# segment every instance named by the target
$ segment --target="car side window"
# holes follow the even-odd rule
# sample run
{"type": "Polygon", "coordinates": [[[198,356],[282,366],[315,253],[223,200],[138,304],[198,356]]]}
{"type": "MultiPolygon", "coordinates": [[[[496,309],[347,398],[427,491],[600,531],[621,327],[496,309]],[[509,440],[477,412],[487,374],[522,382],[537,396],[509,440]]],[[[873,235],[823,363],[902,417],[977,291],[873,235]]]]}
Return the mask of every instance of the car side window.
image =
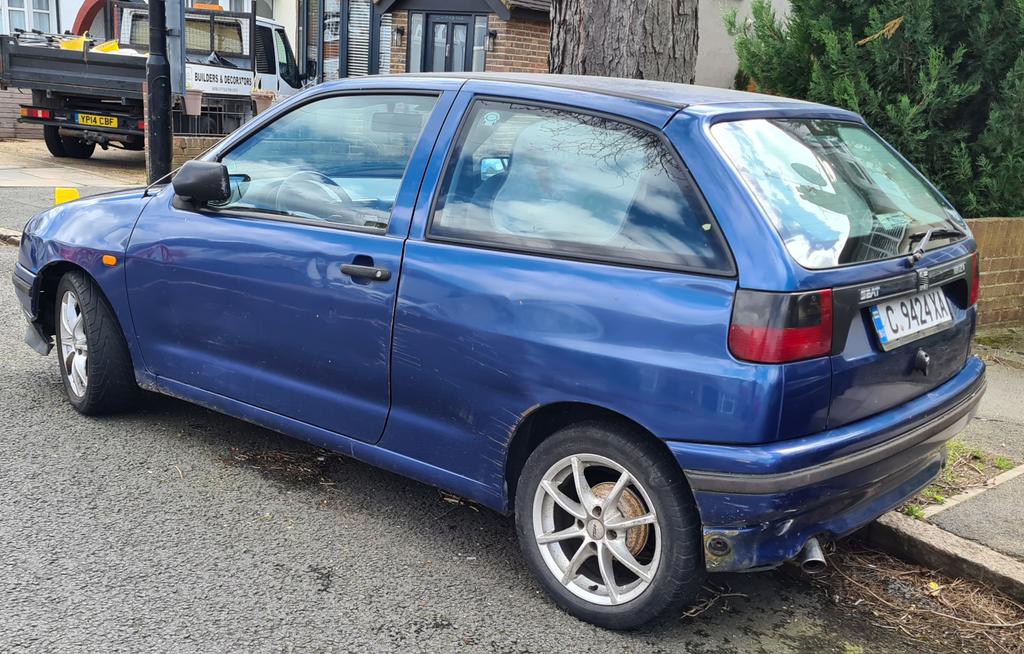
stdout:
{"type": "Polygon", "coordinates": [[[380,94],[336,96],[314,101],[296,108],[258,131],[222,157],[230,176],[232,193],[228,200],[211,206],[219,210],[251,211],[278,215],[294,219],[374,231],[385,231],[408,162],[436,100],[433,96],[380,94]]]}
{"type": "Polygon", "coordinates": [[[723,240],[694,183],[676,155],[659,136],[651,131],[604,117],[549,107],[478,99],[468,113],[436,203],[429,233],[430,237],[473,244],[656,267],[695,269],[724,273],[732,272],[732,264],[723,240]]]}

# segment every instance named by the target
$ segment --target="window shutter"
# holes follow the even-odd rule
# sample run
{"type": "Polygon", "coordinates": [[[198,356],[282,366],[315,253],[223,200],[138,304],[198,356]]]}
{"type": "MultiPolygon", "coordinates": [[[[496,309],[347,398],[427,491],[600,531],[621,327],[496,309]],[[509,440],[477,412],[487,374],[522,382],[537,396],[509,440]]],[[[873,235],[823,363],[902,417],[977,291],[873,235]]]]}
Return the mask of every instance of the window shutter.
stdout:
{"type": "Polygon", "coordinates": [[[389,13],[384,13],[381,18],[379,37],[379,57],[378,74],[387,74],[391,72],[392,22],[392,15],[389,13]]]}
{"type": "Polygon", "coordinates": [[[349,4],[348,47],[348,76],[366,76],[369,71],[369,44],[371,0],[350,0],[349,4]]]}

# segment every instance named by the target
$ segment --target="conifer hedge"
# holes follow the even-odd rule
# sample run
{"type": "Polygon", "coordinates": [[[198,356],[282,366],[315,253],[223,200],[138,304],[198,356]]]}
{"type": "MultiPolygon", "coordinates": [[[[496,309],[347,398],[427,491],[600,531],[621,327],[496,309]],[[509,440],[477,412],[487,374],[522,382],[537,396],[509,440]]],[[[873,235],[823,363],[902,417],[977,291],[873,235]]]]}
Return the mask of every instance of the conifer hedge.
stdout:
{"type": "Polygon", "coordinates": [[[861,113],[869,124],[925,174],[965,216],[1024,216],[1024,0],[792,0],[790,13],[780,21],[767,0],[754,0],[750,20],[739,21],[734,11],[725,18],[740,61],[738,80],[749,80],[760,91],[839,106],[861,113]]]}

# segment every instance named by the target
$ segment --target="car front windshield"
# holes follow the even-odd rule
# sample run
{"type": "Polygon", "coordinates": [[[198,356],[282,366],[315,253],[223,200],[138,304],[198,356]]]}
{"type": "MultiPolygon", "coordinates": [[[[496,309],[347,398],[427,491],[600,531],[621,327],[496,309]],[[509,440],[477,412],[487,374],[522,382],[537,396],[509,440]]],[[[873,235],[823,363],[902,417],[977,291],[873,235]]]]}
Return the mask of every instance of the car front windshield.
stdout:
{"type": "Polygon", "coordinates": [[[909,166],[871,131],[856,123],[831,120],[785,119],[751,119],[719,123],[712,127],[713,137],[742,177],[781,236],[791,256],[805,268],[821,269],[891,258],[915,251],[932,229],[926,248],[938,247],[963,238],[967,230],[962,218],[909,166]]]}

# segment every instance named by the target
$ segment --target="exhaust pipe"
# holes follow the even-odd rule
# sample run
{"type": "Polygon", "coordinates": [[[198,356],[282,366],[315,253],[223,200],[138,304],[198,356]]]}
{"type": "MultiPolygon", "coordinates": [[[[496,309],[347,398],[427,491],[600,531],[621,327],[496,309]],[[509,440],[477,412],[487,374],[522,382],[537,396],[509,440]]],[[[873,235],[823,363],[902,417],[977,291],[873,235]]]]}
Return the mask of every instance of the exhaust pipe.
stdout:
{"type": "Polygon", "coordinates": [[[818,574],[822,572],[826,569],[826,563],[824,555],[819,542],[817,538],[810,538],[804,545],[799,556],[799,564],[802,571],[808,574],[818,574]]]}

